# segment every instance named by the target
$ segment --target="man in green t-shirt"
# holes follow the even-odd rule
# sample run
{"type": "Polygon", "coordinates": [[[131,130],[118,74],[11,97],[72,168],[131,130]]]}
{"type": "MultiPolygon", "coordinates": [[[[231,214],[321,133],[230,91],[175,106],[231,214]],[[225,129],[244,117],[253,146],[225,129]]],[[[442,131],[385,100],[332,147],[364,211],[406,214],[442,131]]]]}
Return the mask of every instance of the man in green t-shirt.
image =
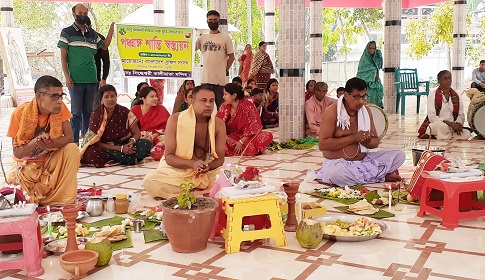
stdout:
{"type": "Polygon", "coordinates": [[[71,112],[73,116],[71,122],[74,138],[74,143],[79,144],[79,134],[85,135],[88,128],[92,109],[97,81],[97,77],[96,66],[94,58],[98,48],[108,49],[114,29],[115,28],[111,27],[108,35],[109,39],[102,40],[94,30],[86,26],[88,11],[87,7],[82,4],[77,4],[72,9],[73,15],[75,22],[70,26],[62,29],[58,45],[61,51],[61,56],[62,68],[71,99],[71,112]]]}

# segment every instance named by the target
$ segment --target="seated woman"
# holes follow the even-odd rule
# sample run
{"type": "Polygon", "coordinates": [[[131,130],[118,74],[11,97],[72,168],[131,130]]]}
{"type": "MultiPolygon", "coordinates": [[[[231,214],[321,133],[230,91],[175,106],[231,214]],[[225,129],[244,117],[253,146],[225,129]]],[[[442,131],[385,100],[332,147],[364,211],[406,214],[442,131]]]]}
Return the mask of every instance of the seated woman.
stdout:
{"type": "Polygon", "coordinates": [[[255,155],[263,153],[274,137],[271,133],[262,131],[262,126],[258,111],[251,101],[244,99],[244,93],[241,87],[235,84],[229,83],[224,88],[224,103],[220,108],[216,116],[224,121],[226,125],[227,138],[225,148],[225,152],[227,156],[242,155],[255,155]]]}
{"type": "Polygon", "coordinates": [[[266,89],[267,95],[268,93],[267,101],[263,107],[261,118],[262,123],[265,128],[273,127],[277,126],[279,121],[278,112],[278,108],[279,104],[278,99],[278,81],[273,78],[268,81],[266,89]]]}
{"type": "Polygon", "coordinates": [[[468,139],[470,136],[470,131],[463,128],[464,116],[463,103],[460,96],[451,88],[452,76],[450,72],[445,70],[439,72],[437,76],[439,87],[433,92],[429,93],[427,104],[427,116],[418,131],[418,136],[422,139],[426,139],[430,137],[435,137],[440,140],[455,139],[468,139]]]}
{"type": "Polygon", "coordinates": [[[181,112],[187,110],[190,105],[192,105],[193,101],[194,101],[193,94],[193,89],[188,89],[185,93],[185,99],[184,103],[182,103],[178,109],[178,112],[181,112]]]}
{"type": "Polygon", "coordinates": [[[257,109],[259,114],[261,115],[262,109],[265,104],[264,99],[264,90],[259,88],[255,88],[251,93],[252,98],[251,100],[257,109]]]}
{"type": "Polygon", "coordinates": [[[177,112],[181,112],[179,110],[181,105],[185,102],[185,98],[186,94],[189,89],[193,89],[195,87],[195,83],[194,80],[184,80],[183,84],[182,84],[177,93],[177,96],[176,96],[173,108],[172,113],[173,114],[177,112]]]}
{"type": "Polygon", "coordinates": [[[160,140],[159,136],[164,134],[167,121],[170,116],[170,114],[164,106],[158,103],[158,96],[154,87],[145,87],[139,92],[140,101],[130,110],[138,119],[138,126],[141,131],[141,138],[149,140],[154,147],[160,140]]]}
{"type": "Polygon", "coordinates": [[[117,92],[113,85],[106,85],[100,88],[101,104],[91,115],[89,129],[84,138],[82,148],[80,152],[81,158],[81,163],[92,165],[98,168],[103,167],[109,162],[116,162],[125,165],[133,165],[142,160],[150,154],[151,144],[149,140],[145,139],[140,139],[141,135],[140,130],[136,122],[136,118],[127,108],[117,104],[117,92]]]}
{"type": "Polygon", "coordinates": [[[139,102],[140,98],[139,99],[139,94],[141,90],[142,89],[149,86],[147,82],[142,82],[137,85],[137,90],[135,94],[135,97],[131,104],[131,108],[137,104],[139,102]]]}
{"type": "Polygon", "coordinates": [[[306,84],[305,101],[308,101],[314,94],[314,87],[316,83],[316,81],[314,80],[309,80],[306,84]]]}

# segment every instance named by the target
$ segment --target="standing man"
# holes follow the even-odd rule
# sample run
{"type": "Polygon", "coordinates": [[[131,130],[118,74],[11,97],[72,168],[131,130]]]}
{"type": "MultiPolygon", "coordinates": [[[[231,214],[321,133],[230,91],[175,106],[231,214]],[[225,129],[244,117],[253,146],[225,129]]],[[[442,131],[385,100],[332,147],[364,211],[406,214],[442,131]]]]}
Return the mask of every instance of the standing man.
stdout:
{"type": "Polygon", "coordinates": [[[210,10],[207,14],[207,21],[210,32],[199,37],[196,43],[196,49],[201,51],[203,58],[203,67],[201,83],[211,85],[214,91],[217,108],[223,103],[224,85],[227,84],[228,79],[227,78],[229,70],[235,60],[232,40],[228,33],[222,33],[218,30],[220,18],[220,13],[214,10],[210,10]]]}
{"type": "Polygon", "coordinates": [[[479,68],[474,69],[472,73],[472,79],[473,81],[471,85],[471,88],[477,88],[479,91],[484,92],[485,92],[485,60],[481,60],[480,63],[479,68]]]}
{"type": "MultiPolygon", "coordinates": [[[[71,122],[74,138],[74,143],[79,144],[79,134],[85,135],[89,125],[90,115],[91,116],[96,84],[97,84],[96,69],[94,58],[98,48],[106,49],[110,42],[102,40],[95,31],[86,26],[88,11],[87,7],[82,4],[77,4],[72,8],[73,16],[75,21],[71,26],[64,28],[61,32],[60,39],[58,43],[61,53],[62,68],[71,99],[71,112],[73,116],[71,122]]],[[[114,31],[110,29],[111,34],[114,31]]]]}
{"type": "MultiPolygon", "coordinates": [[[[96,53],[94,57],[96,66],[98,86],[95,89],[95,96],[93,102],[93,112],[101,103],[99,93],[99,88],[106,85],[106,81],[109,74],[110,64],[109,49],[98,48],[96,53]]],[[[111,22],[110,30],[105,38],[101,33],[96,32],[101,39],[101,40],[111,42],[112,38],[114,32],[110,32],[114,29],[114,22],[111,22]]],[[[87,26],[92,29],[92,24],[90,19],[88,16],[86,23],[87,26]]]]}

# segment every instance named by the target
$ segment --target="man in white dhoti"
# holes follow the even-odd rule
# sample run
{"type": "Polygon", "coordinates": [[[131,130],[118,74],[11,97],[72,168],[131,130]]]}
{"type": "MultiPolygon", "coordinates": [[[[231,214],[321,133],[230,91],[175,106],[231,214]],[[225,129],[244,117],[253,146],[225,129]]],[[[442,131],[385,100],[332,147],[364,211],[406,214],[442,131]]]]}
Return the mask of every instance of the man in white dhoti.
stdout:
{"type": "Polygon", "coordinates": [[[373,120],[372,113],[365,105],[367,85],[365,81],[359,78],[353,78],[347,81],[344,94],[338,99],[337,103],[330,106],[323,112],[322,126],[319,133],[319,147],[325,158],[322,169],[317,173],[317,177],[326,183],[340,186],[391,181],[398,181],[402,179],[396,171],[401,166],[405,159],[404,151],[398,149],[392,150],[382,150],[375,152],[369,152],[370,149],[378,148],[380,141],[373,120]]]}

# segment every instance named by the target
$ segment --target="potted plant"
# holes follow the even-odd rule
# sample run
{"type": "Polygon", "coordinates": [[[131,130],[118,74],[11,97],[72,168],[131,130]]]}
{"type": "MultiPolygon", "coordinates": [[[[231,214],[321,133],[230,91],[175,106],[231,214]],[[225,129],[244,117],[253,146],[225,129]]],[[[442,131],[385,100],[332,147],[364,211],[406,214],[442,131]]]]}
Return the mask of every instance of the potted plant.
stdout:
{"type": "Polygon", "coordinates": [[[181,194],[176,197],[167,200],[162,203],[163,215],[162,222],[173,251],[181,253],[189,253],[198,252],[204,250],[207,246],[208,239],[211,233],[215,219],[215,212],[217,205],[217,201],[209,197],[196,197],[192,192],[195,185],[187,180],[180,185],[181,194]]]}

